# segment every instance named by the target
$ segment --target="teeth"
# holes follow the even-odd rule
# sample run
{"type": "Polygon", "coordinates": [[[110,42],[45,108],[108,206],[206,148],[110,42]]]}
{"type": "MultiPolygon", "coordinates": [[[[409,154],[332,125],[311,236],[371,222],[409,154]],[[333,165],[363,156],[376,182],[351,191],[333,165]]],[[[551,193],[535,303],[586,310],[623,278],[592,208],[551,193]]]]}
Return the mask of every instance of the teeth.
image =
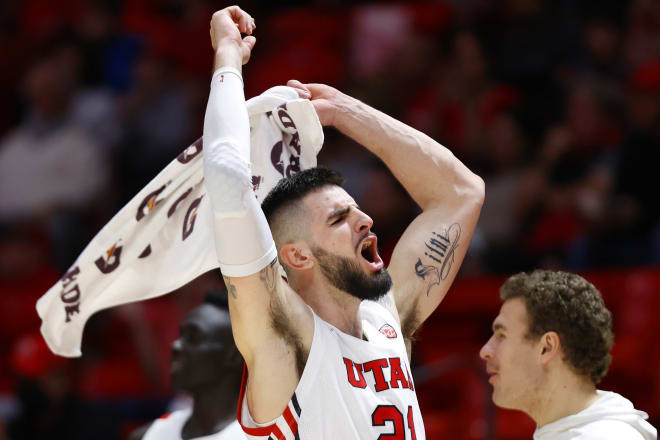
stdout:
{"type": "Polygon", "coordinates": [[[371,241],[367,241],[363,246],[363,250],[368,248],[370,247],[372,243],[371,241]]]}

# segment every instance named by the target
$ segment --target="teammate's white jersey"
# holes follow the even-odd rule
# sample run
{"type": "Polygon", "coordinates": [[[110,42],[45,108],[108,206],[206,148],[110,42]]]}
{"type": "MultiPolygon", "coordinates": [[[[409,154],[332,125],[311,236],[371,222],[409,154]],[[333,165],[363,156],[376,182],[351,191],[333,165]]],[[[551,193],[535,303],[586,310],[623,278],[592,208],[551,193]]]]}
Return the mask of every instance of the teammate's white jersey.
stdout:
{"type": "Polygon", "coordinates": [[[632,403],[624,397],[614,392],[598,390],[599,399],[580,412],[562,418],[536,429],[533,436],[534,440],[657,440],[657,430],[649,423],[644,420],[648,418],[647,413],[635,409],[632,403]]]}
{"type": "MultiPolygon", "coordinates": [[[[181,430],[191,414],[190,408],[173,412],[166,416],[155,420],[143,436],[142,440],[181,440],[181,430]]],[[[195,440],[243,440],[246,438],[242,431],[239,422],[235,421],[219,432],[211,435],[200,437],[196,437],[195,440]]]]}
{"type": "Polygon", "coordinates": [[[366,340],[356,338],[340,331],[314,314],[314,330],[313,341],[305,367],[298,385],[284,413],[272,422],[265,424],[256,424],[249,413],[246,396],[247,373],[244,374],[238,405],[238,419],[249,439],[304,440],[375,440],[382,437],[410,440],[425,440],[424,427],[416,395],[401,329],[390,312],[384,306],[372,301],[363,301],[360,306],[363,330],[366,340]]]}

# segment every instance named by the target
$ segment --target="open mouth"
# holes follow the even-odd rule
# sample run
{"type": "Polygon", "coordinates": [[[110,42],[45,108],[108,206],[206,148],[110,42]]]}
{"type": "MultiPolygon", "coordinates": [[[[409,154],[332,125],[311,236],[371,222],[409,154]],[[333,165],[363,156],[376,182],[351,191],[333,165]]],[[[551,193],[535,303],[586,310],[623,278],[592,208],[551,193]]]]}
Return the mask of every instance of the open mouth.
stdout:
{"type": "Polygon", "coordinates": [[[380,270],[383,266],[383,262],[378,254],[377,247],[377,237],[374,235],[369,235],[363,239],[359,246],[361,256],[369,269],[375,271],[380,270]]]}

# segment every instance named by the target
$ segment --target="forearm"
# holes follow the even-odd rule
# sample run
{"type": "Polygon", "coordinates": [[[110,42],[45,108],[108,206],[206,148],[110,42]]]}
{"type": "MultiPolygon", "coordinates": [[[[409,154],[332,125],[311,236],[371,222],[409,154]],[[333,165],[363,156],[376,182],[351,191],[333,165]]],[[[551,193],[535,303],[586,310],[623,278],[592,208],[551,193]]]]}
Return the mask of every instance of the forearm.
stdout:
{"type": "Polygon", "coordinates": [[[249,120],[245,103],[242,78],[235,68],[222,66],[213,75],[204,121],[203,133],[204,167],[205,178],[212,204],[215,209],[235,209],[244,191],[250,184],[250,153],[249,120]]]}
{"type": "Polygon", "coordinates": [[[483,181],[466,167],[447,149],[423,133],[349,96],[341,94],[336,98],[333,125],[343,133],[362,145],[382,160],[422,209],[427,209],[439,203],[448,203],[468,197],[482,197],[483,189],[483,181]]]}
{"type": "Polygon", "coordinates": [[[231,65],[224,65],[215,70],[211,82],[211,86],[205,114],[203,132],[203,143],[205,150],[215,148],[218,143],[231,141],[240,148],[241,157],[247,162],[249,161],[249,144],[250,140],[249,133],[249,120],[244,95],[242,78],[240,70],[231,65]]]}
{"type": "Polygon", "coordinates": [[[216,251],[221,270],[225,276],[246,276],[256,273],[274,259],[276,254],[271,234],[262,211],[252,192],[250,161],[250,133],[249,120],[244,98],[242,78],[233,66],[221,66],[213,76],[205,117],[203,139],[205,184],[213,210],[215,233],[216,251]]]}

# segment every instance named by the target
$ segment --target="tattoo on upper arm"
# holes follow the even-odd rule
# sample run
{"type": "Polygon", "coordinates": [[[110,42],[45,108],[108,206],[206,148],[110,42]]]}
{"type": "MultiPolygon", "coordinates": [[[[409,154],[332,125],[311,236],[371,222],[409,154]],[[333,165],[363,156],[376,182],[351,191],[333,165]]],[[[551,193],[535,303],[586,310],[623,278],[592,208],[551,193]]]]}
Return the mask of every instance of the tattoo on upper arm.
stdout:
{"type": "MultiPolygon", "coordinates": [[[[273,259],[266,267],[259,272],[259,277],[266,287],[269,293],[274,293],[276,286],[276,280],[279,272],[277,265],[277,258],[273,259]]],[[[235,299],[237,299],[237,290],[235,285],[231,283],[231,278],[223,275],[223,279],[230,295],[235,299]]]]}
{"type": "Polygon", "coordinates": [[[231,279],[230,278],[223,275],[223,279],[227,288],[228,291],[234,299],[237,299],[237,290],[235,286],[231,283],[231,279]]]}
{"type": "Polygon", "coordinates": [[[274,258],[265,268],[260,271],[259,276],[261,280],[264,284],[269,293],[274,293],[276,286],[276,281],[279,274],[277,263],[277,258],[274,258]]]}
{"type": "Polygon", "coordinates": [[[454,262],[454,253],[458,245],[461,233],[461,228],[458,223],[454,223],[447,228],[441,233],[432,232],[430,237],[425,243],[425,248],[424,257],[419,257],[415,265],[415,271],[416,275],[427,282],[427,289],[426,294],[428,296],[432,287],[439,284],[448,277],[454,262]]]}

